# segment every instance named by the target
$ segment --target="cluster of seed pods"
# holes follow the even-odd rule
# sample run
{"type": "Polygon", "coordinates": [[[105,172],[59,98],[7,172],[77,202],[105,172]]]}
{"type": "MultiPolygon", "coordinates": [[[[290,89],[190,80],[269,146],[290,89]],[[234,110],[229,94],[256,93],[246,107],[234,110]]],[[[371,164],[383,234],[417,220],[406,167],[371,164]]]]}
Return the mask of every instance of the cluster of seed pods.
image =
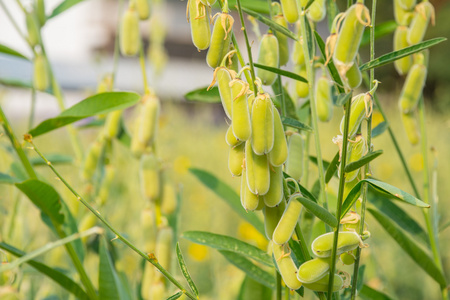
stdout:
{"type": "MultiPolygon", "coordinates": [[[[415,113],[417,105],[421,97],[427,74],[426,59],[425,54],[428,52],[423,52],[396,60],[394,63],[395,68],[400,75],[407,75],[399,99],[399,106],[402,120],[408,139],[412,145],[418,144],[420,138],[420,134],[415,113]]],[[[430,22],[434,25],[434,7],[429,1],[425,0],[419,3],[414,0],[394,0],[394,14],[397,26],[394,36],[394,50],[399,50],[416,44],[422,41],[430,22]]]]}

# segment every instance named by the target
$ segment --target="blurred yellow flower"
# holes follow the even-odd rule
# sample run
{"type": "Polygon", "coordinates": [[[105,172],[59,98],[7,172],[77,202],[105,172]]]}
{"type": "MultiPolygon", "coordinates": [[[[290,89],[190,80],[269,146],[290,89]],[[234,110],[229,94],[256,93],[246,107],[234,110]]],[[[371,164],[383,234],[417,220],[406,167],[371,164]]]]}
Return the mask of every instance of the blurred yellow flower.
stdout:
{"type": "Polygon", "coordinates": [[[382,115],[379,111],[374,111],[372,114],[372,128],[374,128],[380,124],[380,123],[384,121],[384,119],[382,115]]]}
{"type": "Polygon", "coordinates": [[[416,153],[412,155],[411,155],[409,159],[409,163],[410,167],[413,171],[419,172],[423,170],[424,163],[423,156],[421,153],[416,153]]]}
{"type": "Polygon", "coordinates": [[[197,261],[203,261],[208,259],[209,257],[209,248],[203,245],[195,244],[190,244],[188,248],[188,253],[191,258],[197,261]]]}
{"type": "Polygon", "coordinates": [[[181,175],[182,175],[186,174],[188,170],[191,165],[191,162],[188,157],[184,156],[179,156],[175,159],[174,164],[174,168],[175,172],[181,175]]]}
{"type": "Polygon", "coordinates": [[[238,234],[241,239],[248,241],[254,241],[259,248],[262,249],[266,249],[268,241],[267,240],[264,236],[253,227],[250,223],[246,222],[241,222],[238,229],[238,234]]]}

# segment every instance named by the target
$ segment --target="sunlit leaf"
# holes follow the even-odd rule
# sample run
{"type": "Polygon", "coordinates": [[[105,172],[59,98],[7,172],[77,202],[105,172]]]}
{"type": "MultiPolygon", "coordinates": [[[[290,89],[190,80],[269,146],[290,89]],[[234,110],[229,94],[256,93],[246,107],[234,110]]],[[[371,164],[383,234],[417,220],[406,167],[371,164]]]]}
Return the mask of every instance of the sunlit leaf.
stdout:
{"type": "Polygon", "coordinates": [[[179,246],[179,244],[177,241],[176,248],[176,252],[180,268],[182,273],[191,289],[195,294],[198,298],[199,293],[197,288],[189,273],[179,246]]]}
{"type": "Polygon", "coordinates": [[[191,91],[184,95],[185,99],[189,101],[199,102],[212,103],[219,103],[221,102],[218,87],[214,86],[209,90],[206,89],[209,87],[204,87],[191,91]]]}

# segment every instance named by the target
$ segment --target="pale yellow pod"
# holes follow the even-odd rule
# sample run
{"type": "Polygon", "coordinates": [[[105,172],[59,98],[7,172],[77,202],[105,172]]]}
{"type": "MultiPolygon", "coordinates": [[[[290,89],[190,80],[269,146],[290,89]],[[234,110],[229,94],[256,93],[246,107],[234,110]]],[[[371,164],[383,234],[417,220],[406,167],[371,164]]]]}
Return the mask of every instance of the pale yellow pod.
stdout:
{"type": "Polygon", "coordinates": [[[109,196],[109,192],[111,188],[111,186],[116,174],[115,167],[111,165],[106,165],[105,168],[105,173],[102,180],[100,189],[97,196],[96,201],[101,205],[105,204],[109,196]]]}
{"type": "Polygon", "coordinates": [[[397,2],[404,10],[411,10],[415,7],[416,3],[416,0],[393,0],[397,2]]]}
{"type": "Polygon", "coordinates": [[[353,252],[345,252],[340,255],[340,260],[341,260],[343,264],[348,265],[352,265],[355,261],[355,256],[351,253],[353,252]]]}
{"type": "Polygon", "coordinates": [[[141,20],[146,20],[149,18],[150,14],[150,1],[148,0],[136,0],[136,9],[141,20]]]}
{"type": "MultiPolygon", "coordinates": [[[[297,96],[300,98],[304,98],[308,97],[309,93],[309,84],[304,82],[296,80],[298,81],[295,81],[295,85],[297,96]]],[[[294,72],[306,79],[307,77],[307,73],[306,66],[304,65],[298,65],[294,66],[294,72]]]]}
{"type": "Polygon", "coordinates": [[[170,270],[171,263],[172,257],[173,232],[172,227],[161,227],[158,232],[156,242],[155,255],[160,265],[163,266],[166,270],[170,270]]]}
{"type": "MultiPolygon", "coordinates": [[[[277,38],[273,34],[269,33],[268,34],[264,34],[261,40],[259,48],[257,62],[260,64],[275,68],[277,68],[279,63],[279,47],[277,38]]],[[[272,85],[275,80],[277,75],[275,73],[265,70],[261,69],[257,69],[256,74],[261,80],[263,85],[272,85]]]]}
{"type": "Polygon", "coordinates": [[[163,186],[162,198],[161,211],[166,215],[170,215],[175,212],[175,211],[177,207],[177,197],[175,188],[172,182],[168,180],[165,180],[163,186]]]}
{"type": "Polygon", "coordinates": [[[321,21],[325,18],[326,14],[326,5],[325,0],[315,0],[310,6],[307,12],[307,14],[308,18],[317,23],[321,21]]]}
{"type": "Polygon", "coordinates": [[[26,15],[26,25],[28,33],[28,40],[31,46],[35,46],[38,45],[40,40],[39,21],[35,12],[27,12],[26,15]]]}
{"type": "Polygon", "coordinates": [[[399,104],[400,111],[405,114],[413,112],[416,108],[422,94],[423,88],[425,84],[427,73],[427,69],[425,65],[416,63],[410,69],[406,78],[400,95],[399,104]]]}
{"type": "Polygon", "coordinates": [[[322,258],[314,258],[314,259],[307,261],[300,265],[299,269],[297,273],[297,279],[304,284],[307,283],[311,283],[315,282],[319,280],[328,274],[328,271],[330,267],[330,260],[322,258]]]}
{"type": "Polygon", "coordinates": [[[355,61],[351,67],[346,71],[345,76],[341,77],[342,78],[345,85],[349,88],[353,90],[360,86],[360,85],[362,81],[362,76],[357,62],[355,59],[355,61]]]}
{"type": "MultiPolygon", "coordinates": [[[[78,231],[81,232],[85,231],[95,226],[96,225],[97,217],[93,214],[89,212],[83,217],[78,227],[78,231]]],[[[90,236],[86,236],[81,238],[82,242],[85,244],[89,237],[90,236]]]]}
{"type": "MultiPolygon", "coordinates": [[[[333,242],[334,236],[334,232],[330,232],[322,235],[318,237],[312,242],[311,247],[312,250],[315,255],[322,258],[326,257],[330,257],[332,254],[333,242]]],[[[355,249],[359,246],[361,242],[361,238],[356,232],[348,231],[340,231],[339,233],[337,247],[336,251],[336,255],[339,255],[345,252],[350,251],[355,249]]]]}
{"type": "Polygon", "coordinates": [[[230,85],[230,82],[234,79],[235,75],[234,71],[232,71],[224,67],[217,67],[214,73],[214,76],[218,84],[219,93],[222,105],[224,109],[226,116],[231,120],[232,107],[232,103],[233,99],[232,92],[230,85]]]}
{"type": "Polygon", "coordinates": [[[246,169],[244,169],[242,174],[241,181],[240,198],[242,206],[248,211],[252,211],[257,210],[258,207],[260,203],[260,200],[258,195],[252,193],[250,190],[247,182],[246,169]]]}
{"type": "MultiPolygon", "coordinates": [[[[166,293],[166,288],[164,282],[164,280],[157,280],[157,281],[152,283],[150,291],[148,300],[156,300],[165,299],[167,298],[166,293]]],[[[161,273],[156,273],[159,274],[161,273]]]]}
{"type": "MultiPolygon", "coordinates": [[[[348,143],[347,160],[347,164],[349,164],[358,160],[366,154],[368,150],[366,141],[362,135],[357,135],[354,140],[354,141],[348,143]]],[[[345,181],[348,182],[352,181],[356,178],[359,173],[360,169],[358,169],[353,171],[345,174],[345,181]]]]}
{"type": "Polygon", "coordinates": [[[240,144],[229,148],[228,166],[230,173],[234,176],[241,176],[243,167],[243,161],[245,156],[244,152],[245,146],[244,142],[240,144]]]}
{"type": "Polygon", "coordinates": [[[274,144],[274,120],[273,105],[269,95],[266,93],[262,94],[258,94],[254,102],[252,107],[251,124],[252,128],[251,141],[253,150],[257,155],[261,155],[269,153],[272,149],[274,144]]]}
{"type": "Polygon", "coordinates": [[[139,19],[139,17],[134,5],[130,5],[124,14],[121,21],[120,28],[120,48],[122,55],[129,56],[133,56],[137,54],[139,50],[140,44],[139,19]]]}
{"type": "Polygon", "coordinates": [[[298,181],[300,181],[303,174],[303,168],[304,144],[304,139],[302,135],[298,133],[294,133],[289,137],[288,146],[288,157],[286,162],[285,169],[286,173],[293,178],[298,181]]]}
{"type": "Polygon", "coordinates": [[[146,263],[144,267],[144,273],[141,282],[141,295],[143,299],[149,299],[150,295],[151,288],[154,280],[155,274],[155,268],[152,264],[148,263],[146,263]]]}
{"type": "Polygon", "coordinates": [[[100,156],[102,151],[103,145],[100,141],[95,141],[90,147],[86,156],[83,167],[82,174],[84,179],[88,180],[92,179],[93,176],[97,168],[100,156]]]}
{"type": "Polygon", "coordinates": [[[142,210],[140,218],[140,223],[141,225],[139,230],[142,237],[143,243],[143,250],[147,253],[154,253],[155,249],[157,230],[155,218],[155,215],[153,211],[147,208],[147,209],[142,210]]]}
{"type": "Polygon", "coordinates": [[[324,122],[328,122],[332,117],[333,108],[331,90],[331,86],[330,82],[328,78],[323,75],[317,82],[315,88],[315,97],[317,112],[320,121],[324,122]]]}
{"type": "Polygon", "coordinates": [[[281,218],[277,226],[274,231],[272,239],[275,244],[281,245],[287,243],[291,237],[293,233],[299,219],[302,207],[302,204],[293,197],[291,197],[281,218]]]}
{"type": "Polygon", "coordinates": [[[285,250],[286,246],[276,244],[272,242],[272,248],[274,257],[280,274],[287,287],[293,290],[298,290],[303,284],[298,280],[296,275],[297,269],[290,255],[285,255],[290,252],[285,250]]]}
{"type": "Polygon", "coordinates": [[[279,204],[283,199],[284,194],[283,193],[283,173],[282,168],[281,166],[277,167],[271,166],[269,167],[270,171],[270,185],[269,190],[263,197],[264,204],[269,207],[273,207],[279,204]]]}
{"type": "Polygon", "coordinates": [[[412,10],[407,10],[403,9],[401,5],[399,0],[394,0],[394,18],[397,24],[403,26],[409,26],[410,23],[413,16],[412,10]]]}
{"type": "Polygon", "coordinates": [[[420,139],[420,132],[417,120],[416,119],[413,112],[405,114],[403,112],[401,117],[403,125],[405,129],[408,139],[412,145],[417,145],[420,139]]]}
{"type": "Polygon", "coordinates": [[[243,81],[239,79],[235,79],[230,82],[230,85],[232,93],[232,127],[234,135],[236,138],[242,141],[245,141],[249,139],[251,135],[251,125],[250,114],[248,108],[247,96],[248,84],[243,81]]]}
{"type": "Polygon", "coordinates": [[[160,199],[161,187],[161,172],[160,168],[161,168],[159,159],[152,153],[146,154],[141,157],[140,166],[140,182],[144,198],[149,200],[153,202],[160,199]]]}
{"type": "Polygon", "coordinates": [[[263,210],[264,216],[264,221],[265,231],[266,237],[270,240],[272,239],[274,230],[278,224],[281,217],[282,216],[285,209],[285,201],[281,201],[278,206],[272,207],[265,206],[263,210]]]}
{"type": "Polygon", "coordinates": [[[233,17],[227,13],[222,12],[216,16],[216,18],[212,32],[210,45],[207,54],[206,59],[207,63],[210,67],[215,68],[219,66],[222,60],[227,53],[229,48],[230,43],[232,34],[232,28],[234,21],[233,17]]]}
{"type": "MultiPolygon", "coordinates": [[[[312,283],[307,283],[303,284],[305,287],[311,290],[321,292],[328,292],[329,274],[328,274],[324,276],[324,277],[317,281],[312,283]]],[[[334,274],[334,278],[332,291],[334,292],[338,291],[343,288],[343,282],[344,284],[342,277],[336,274],[334,274]]]]}
{"type": "Polygon", "coordinates": [[[299,18],[298,11],[297,1],[295,0],[280,0],[281,5],[283,14],[288,22],[291,23],[295,23],[298,19],[299,18]]]}
{"type": "Polygon", "coordinates": [[[287,160],[288,154],[288,149],[287,142],[283,126],[280,115],[277,109],[274,106],[273,110],[274,120],[274,144],[272,149],[269,153],[270,164],[274,166],[281,166],[287,160]]]}
{"type": "Polygon", "coordinates": [[[295,65],[304,65],[305,63],[305,58],[303,50],[303,38],[299,36],[297,41],[294,41],[292,55],[292,61],[294,64],[295,65]]]}
{"type": "MultiPolygon", "coordinates": [[[[289,52],[288,37],[282,34],[277,32],[277,37],[279,49],[279,62],[280,66],[286,65],[289,60],[289,52]]],[[[276,15],[272,18],[276,23],[288,29],[288,25],[286,21],[286,18],[282,15],[276,15]]]]}
{"type": "Polygon", "coordinates": [[[230,125],[227,130],[225,137],[226,142],[229,146],[233,147],[243,142],[239,140],[234,136],[232,128],[232,125],[230,125]]]}
{"type": "Polygon", "coordinates": [[[252,193],[260,196],[264,195],[268,192],[270,185],[270,178],[269,165],[267,155],[258,155],[253,152],[250,141],[245,142],[245,155],[247,184],[249,188],[252,193]]]}
{"type": "Polygon", "coordinates": [[[197,47],[198,51],[207,49],[210,44],[211,33],[210,24],[209,20],[210,10],[209,6],[205,6],[200,0],[188,0],[188,9],[189,19],[191,30],[191,35],[193,44],[197,47]]]}
{"type": "Polygon", "coordinates": [[[33,84],[36,90],[45,91],[49,86],[50,83],[48,66],[46,58],[41,54],[37,54],[34,59],[33,64],[33,84]]]}
{"type": "Polygon", "coordinates": [[[106,74],[108,75],[103,76],[97,87],[97,93],[101,93],[108,92],[112,91],[113,87],[113,80],[111,74],[106,74]]]}
{"type": "Polygon", "coordinates": [[[107,116],[105,122],[103,133],[105,138],[110,140],[117,136],[120,126],[120,122],[123,111],[121,110],[115,110],[117,111],[109,112],[107,116]]]}
{"type": "MultiPolygon", "coordinates": [[[[352,101],[350,117],[349,124],[349,128],[348,135],[351,139],[357,132],[361,124],[363,119],[371,114],[372,96],[368,93],[363,93],[353,97],[352,101]]],[[[343,117],[340,124],[340,130],[343,135],[344,127],[345,116],[343,117]]]]}
{"type": "Polygon", "coordinates": [[[418,4],[415,8],[415,12],[408,31],[407,36],[407,40],[410,45],[414,45],[422,41],[428,27],[430,20],[434,23],[434,7],[430,2],[426,1],[422,1],[422,2],[418,4]]]}
{"type": "MultiPolygon", "coordinates": [[[[394,39],[393,50],[396,51],[400,50],[409,46],[408,42],[407,41],[407,36],[408,28],[405,26],[398,26],[395,31],[394,35],[394,39]]],[[[401,75],[407,74],[411,67],[413,63],[413,60],[411,55],[410,55],[394,61],[394,66],[397,72],[401,75]]]]}

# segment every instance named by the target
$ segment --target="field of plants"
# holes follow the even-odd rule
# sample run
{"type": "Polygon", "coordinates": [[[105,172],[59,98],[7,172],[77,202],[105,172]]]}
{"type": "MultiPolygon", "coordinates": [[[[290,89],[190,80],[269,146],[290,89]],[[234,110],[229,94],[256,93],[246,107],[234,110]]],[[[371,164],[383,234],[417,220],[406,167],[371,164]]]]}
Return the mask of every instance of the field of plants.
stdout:
{"type": "Polygon", "coordinates": [[[0,40],[0,299],[154,299],[236,299],[241,300],[338,299],[449,299],[450,254],[449,187],[450,119],[448,58],[446,54],[450,5],[444,1],[412,0],[335,0],[190,0],[183,2],[163,0],[61,0],[0,0],[2,22],[8,22],[14,38],[0,40]],[[61,45],[48,33],[62,18],[71,30],[87,33],[75,13],[82,7],[115,16],[101,25],[109,37],[86,69],[79,61],[51,57],[61,45]],[[88,84],[88,69],[97,71],[96,87],[88,84]],[[183,44],[182,32],[191,34],[187,45],[183,44]],[[170,24],[175,15],[185,19],[170,24]]]}

